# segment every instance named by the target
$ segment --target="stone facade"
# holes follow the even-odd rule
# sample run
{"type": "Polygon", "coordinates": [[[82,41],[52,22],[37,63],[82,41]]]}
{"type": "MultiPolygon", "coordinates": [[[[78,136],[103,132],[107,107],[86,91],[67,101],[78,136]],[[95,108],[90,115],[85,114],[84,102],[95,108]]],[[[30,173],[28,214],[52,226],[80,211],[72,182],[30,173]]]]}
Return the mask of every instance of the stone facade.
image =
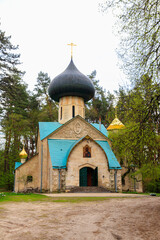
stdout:
{"type": "Polygon", "coordinates": [[[95,140],[107,140],[110,145],[110,140],[98,131],[91,125],[86,122],[86,121],[81,118],[78,118],[78,117],[73,120],[75,121],[70,121],[63,126],[59,129],[51,134],[49,137],[51,139],[79,139],[87,135],[88,135],[95,140]]]}
{"type": "Polygon", "coordinates": [[[108,163],[106,156],[102,149],[100,148],[98,144],[91,140],[87,140],[85,139],[76,146],[71,153],[68,159],[67,165],[66,182],[66,186],[67,188],[77,186],[79,186],[79,172],[81,168],[86,167],[90,167],[94,169],[97,167],[98,169],[98,186],[101,186],[106,188],[110,188],[109,176],[108,163]],[[85,145],[89,145],[91,148],[91,156],[92,157],[88,158],[83,157],[83,147],[85,147],[85,145]]]}
{"type": "MultiPolygon", "coordinates": [[[[67,189],[79,186],[80,176],[79,177],[80,169],[86,167],[94,169],[97,168],[98,170],[98,186],[114,191],[115,187],[115,181],[114,170],[109,170],[107,157],[105,153],[101,147],[94,140],[108,141],[110,145],[110,140],[102,134],[96,129],[91,125],[81,118],[77,116],[77,117],[71,120],[65,124],[57,130],[41,141],[39,135],[38,138],[37,149],[38,153],[35,157],[28,161],[23,164],[15,170],[15,191],[17,192],[26,190],[29,188],[37,189],[43,191],[54,192],[59,190],[64,191],[67,189]],[[52,167],[48,143],[48,139],[80,139],[86,135],[90,137],[85,138],[79,142],[75,146],[70,153],[68,157],[66,169],[53,169],[52,167]],[[83,156],[83,149],[87,144],[91,150],[91,157],[88,158],[83,156]],[[27,178],[28,176],[32,176],[32,181],[28,181],[27,178]]],[[[117,170],[117,187],[118,191],[122,191],[121,178],[121,170],[117,170]]]]}
{"type": "Polygon", "coordinates": [[[37,155],[30,160],[26,162],[20,167],[15,171],[15,192],[18,192],[25,191],[28,189],[35,189],[39,190],[39,177],[38,170],[39,166],[38,161],[38,155],[37,155]],[[31,178],[32,176],[32,180],[31,178]]]}

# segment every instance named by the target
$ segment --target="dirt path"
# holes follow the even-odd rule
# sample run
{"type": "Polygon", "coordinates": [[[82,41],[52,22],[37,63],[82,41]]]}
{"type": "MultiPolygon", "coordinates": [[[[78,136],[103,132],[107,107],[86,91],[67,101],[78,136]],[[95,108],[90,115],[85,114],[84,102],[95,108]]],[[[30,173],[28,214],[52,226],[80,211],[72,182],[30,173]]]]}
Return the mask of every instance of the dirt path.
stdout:
{"type": "Polygon", "coordinates": [[[147,198],[136,198],[110,199],[105,201],[76,203],[58,203],[50,202],[18,203],[0,204],[0,240],[40,240],[44,239],[46,240],[50,239],[55,240],[55,239],[62,240],[110,240],[142,240],[140,239],[149,240],[160,240],[160,197],[149,197],[147,198]]]}

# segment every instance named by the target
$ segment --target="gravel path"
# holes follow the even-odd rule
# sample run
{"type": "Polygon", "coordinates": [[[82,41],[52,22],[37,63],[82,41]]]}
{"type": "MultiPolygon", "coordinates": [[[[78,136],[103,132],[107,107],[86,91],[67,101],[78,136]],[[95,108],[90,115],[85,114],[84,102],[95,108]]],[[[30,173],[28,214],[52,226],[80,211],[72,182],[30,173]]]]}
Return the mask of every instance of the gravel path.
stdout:
{"type": "Polygon", "coordinates": [[[135,197],[133,198],[138,197],[143,197],[141,198],[147,197],[151,197],[148,195],[137,194],[133,194],[117,193],[58,193],[52,194],[54,193],[50,193],[48,194],[44,194],[44,195],[52,197],[135,197]]]}
{"type": "Polygon", "coordinates": [[[145,197],[141,198],[137,197],[138,198],[120,198],[110,199],[103,201],[90,202],[72,203],[41,202],[15,203],[6,203],[0,205],[0,239],[3,240],[55,240],[55,239],[62,240],[120,240],[122,239],[127,240],[160,240],[160,197],[145,197]]]}

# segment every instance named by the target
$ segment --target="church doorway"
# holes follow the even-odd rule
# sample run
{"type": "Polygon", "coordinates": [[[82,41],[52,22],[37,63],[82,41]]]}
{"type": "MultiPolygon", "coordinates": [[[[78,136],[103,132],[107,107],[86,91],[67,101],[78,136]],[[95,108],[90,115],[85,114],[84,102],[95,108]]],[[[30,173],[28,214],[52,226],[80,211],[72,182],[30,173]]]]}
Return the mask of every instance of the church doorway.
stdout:
{"type": "Polygon", "coordinates": [[[79,185],[84,187],[87,186],[98,186],[98,168],[93,169],[89,167],[85,167],[80,169],[79,185]]]}

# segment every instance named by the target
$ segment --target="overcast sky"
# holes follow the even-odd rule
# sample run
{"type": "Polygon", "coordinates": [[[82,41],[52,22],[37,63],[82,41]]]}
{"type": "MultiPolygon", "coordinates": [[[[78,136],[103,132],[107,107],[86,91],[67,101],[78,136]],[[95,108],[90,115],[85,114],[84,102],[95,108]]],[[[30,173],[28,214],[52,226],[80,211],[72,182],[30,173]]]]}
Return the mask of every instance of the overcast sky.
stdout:
{"type": "Polygon", "coordinates": [[[33,89],[36,83],[36,79],[40,71],[46,72],[52,79],[66,69],[70,61],[70,47],[66,44],[73,42],[78,46],[74,47],[73,58],[75,64],[80,71],[86,75],[89,75],[93,70],[97,70],[97,77],[100,81],[100,85],[104,87],[108,91],[118,90],[119,86],[124,84],[126,80],[123,74],[119,69],[118,64],[118,59],[115,50],[118,44],[118,39],[112,34],[113,22],[113,18],[111,14],[102,14],[97,5],[103,1],[101,0],[0,0],[0,5],[1,29],[6,32],[6,36],[11,35],[11,42],[19,46],[20,59],[22,63],[21,69],[25,71],[24,81],[28,84],[29,89],[33,89]]]}

